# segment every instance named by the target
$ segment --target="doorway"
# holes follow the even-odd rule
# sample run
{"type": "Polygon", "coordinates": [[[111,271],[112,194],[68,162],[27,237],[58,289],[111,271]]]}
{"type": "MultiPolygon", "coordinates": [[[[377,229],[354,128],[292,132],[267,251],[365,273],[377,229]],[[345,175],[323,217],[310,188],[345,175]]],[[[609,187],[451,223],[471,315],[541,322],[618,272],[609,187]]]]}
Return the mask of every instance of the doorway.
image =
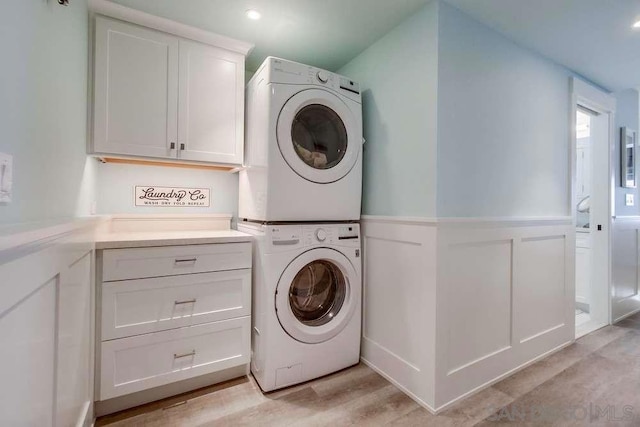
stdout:
{"type": "MultiPolygon", "coordinates": [[[[612,128],[613,112],[592,98],[575,96],[574,112],[575,136],[573,140],[573,166],[572,210],[576,233],[575,262],[575,334],[577,338],[610,324],[610,235],[612,212],[611,189],[612,183],[611,150],[613,137],[612,128]]],[[[590,87],[594,92],[586,92],[591,95],[600,92],[590,87]]]]}

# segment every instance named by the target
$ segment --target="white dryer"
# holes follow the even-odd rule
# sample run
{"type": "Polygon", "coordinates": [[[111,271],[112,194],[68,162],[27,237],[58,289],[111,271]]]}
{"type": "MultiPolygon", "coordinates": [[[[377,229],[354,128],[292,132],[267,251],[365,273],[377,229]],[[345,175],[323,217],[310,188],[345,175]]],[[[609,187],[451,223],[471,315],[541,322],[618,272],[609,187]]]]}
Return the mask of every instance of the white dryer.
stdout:
{"type": "Polygon", "coordinates": [[[240,172],[239,193],[239,218],[258,221],[330,221],[360,220],[362,181],[362,115],[359,85],[345,77],[316,68],[276,58],[268,57],[250,81],[246,91],[246,134],[245,169],[240,172]]]}
{"type": "Polygon", "coordinates": [[[253,300],[253,323],[251,371],[263,391],[269,391],[317,378],[359,363],[361,328],[361,266],[359,225],[354,223],[264,225],[241,223],[238,230],[254,235],[253,300]]]}

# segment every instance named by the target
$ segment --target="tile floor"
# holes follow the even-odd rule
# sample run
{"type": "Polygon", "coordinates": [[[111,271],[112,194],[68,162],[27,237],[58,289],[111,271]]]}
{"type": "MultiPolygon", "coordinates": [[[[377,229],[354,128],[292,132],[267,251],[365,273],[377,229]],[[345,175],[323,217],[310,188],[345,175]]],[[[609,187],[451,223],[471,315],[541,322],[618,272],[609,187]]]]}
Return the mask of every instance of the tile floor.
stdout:
{"type": "Polygon", "coordinates": [[[96,426],[339,426],[352,425],[375,426],[382,425],[405,426],[484,426],[498,424],[521,426],[640,426],[640,313],[619,323],[599,330],[578,340],[572,345],[451,407],[437,416],[430,414],[384,379],[363,364],[309,383],[263,395],[252,379],[244,378],[99,419],[96,426]]]}

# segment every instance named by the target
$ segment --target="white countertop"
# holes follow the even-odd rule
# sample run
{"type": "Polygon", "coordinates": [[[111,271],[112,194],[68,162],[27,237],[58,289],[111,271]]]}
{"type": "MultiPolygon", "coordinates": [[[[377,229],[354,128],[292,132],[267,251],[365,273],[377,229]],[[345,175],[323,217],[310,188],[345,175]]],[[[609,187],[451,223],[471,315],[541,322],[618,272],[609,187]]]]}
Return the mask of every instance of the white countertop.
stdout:
{"type": "Polygon", "coordinates": [[[147,247],[177,245],[207,244],[222,243],[250,242],[253,239],[251,235],[234,230],[218,230],[216,231],[161,231],[123,232],[110,232],[98,233],[95,237],[95,245],[96,249],[107,249],[147,247]]]}

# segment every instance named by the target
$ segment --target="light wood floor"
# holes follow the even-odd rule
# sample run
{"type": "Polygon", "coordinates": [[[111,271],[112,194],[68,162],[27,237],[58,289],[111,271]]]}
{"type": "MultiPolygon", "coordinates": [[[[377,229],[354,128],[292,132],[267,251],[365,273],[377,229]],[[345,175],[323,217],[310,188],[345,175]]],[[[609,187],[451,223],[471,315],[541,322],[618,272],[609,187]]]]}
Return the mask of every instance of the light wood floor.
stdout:
{"type": "Polygon", "coordinates": [[[263,395],[252,378],[244,378],[98,419],[97,426],[333,426],[356,425],[372,426],[383,425],[410,426],[467,426],[501,424],[517,426],[558,425],[584,425],[640,426],[640,314],[620,323],[597,331],[580,339],[574,344],[453,406],[436,417],[429,413],[372,370],[362,364],[335,374],[305,384],[263,395]]]}

